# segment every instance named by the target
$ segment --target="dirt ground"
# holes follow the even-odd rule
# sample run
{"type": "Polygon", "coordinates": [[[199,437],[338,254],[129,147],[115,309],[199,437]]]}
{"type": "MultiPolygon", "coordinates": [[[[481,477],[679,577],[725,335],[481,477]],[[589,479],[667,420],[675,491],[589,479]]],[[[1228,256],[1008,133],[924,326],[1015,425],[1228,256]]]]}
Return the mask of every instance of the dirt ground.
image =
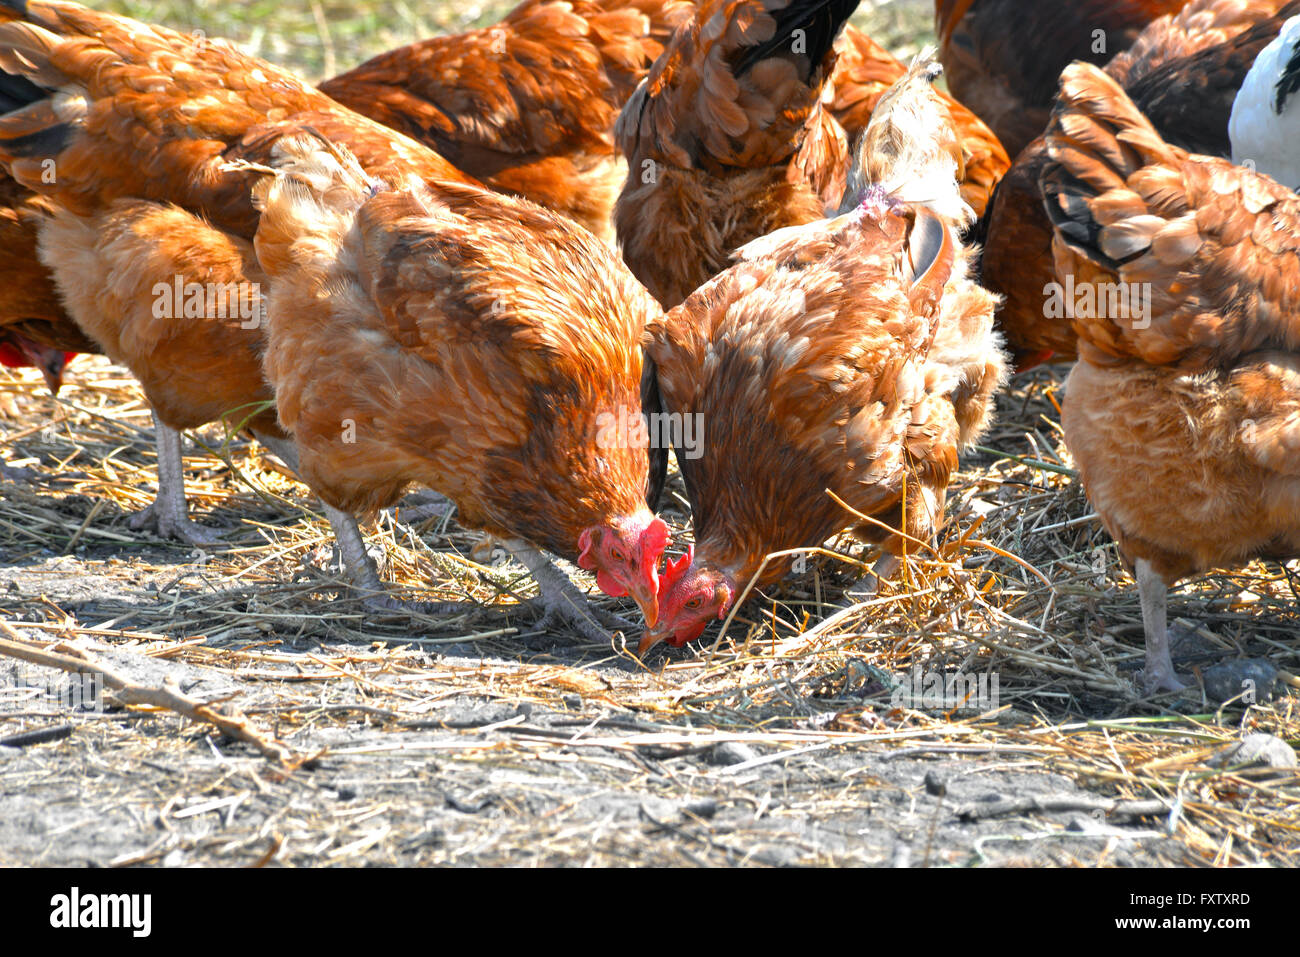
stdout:
{"type": "MultiPolygon", "coordinates": [[[[23,373],[0,381],[4,464],[27,473],[0,486],[0,616],[36,647],[86,653],[141,687],[171,689],[243,714],[261,737],[284,745],[288,766],[206,724],[142,704],[76,710],[67,675],[0,657],[0,740],[47,729],[57,740],[0,749],[0,864],[184,865],[278,864],[1122,866],[1296,863],[1300,781],[1294,769],[1253,767],[1220,757],[1251,733],[1297,742],[1294,570],[1256,566],[1176,591],[1170,613],[1186,624],[1178,665],[1205,668],[1250,658],[1278,669],[1270,699],[1218,709],[1207,693],[1151,700],[1140,694],[1141,633],[1135,591],[1079,491],[1063,448],[1046,435],[1060,370],[1019,380],[1002,400],[1001,424],[951,489],[954,520],[934,558],[919,557],[875,599],[844,609],[845,562],[871,559],[849,544],[748,606],[720,639],[715,625],[701,645],[635,659],[635,634],[600,645],[536,628],[527,576],[447,516],[408,526],[400,511],[371,525],[370,542],[386,575],[414,594],[469,601],[477,610],[458,619],[375,618],[350,597],[311,497],[264,449],[209,429],[187,453],[187,482],[196,519],[228,531],[229,546],[201,552],[127,528],[126,517],[150,499],[154,479],[147,410],[129,377],[102,359],[79,359],[57,403],[23,373]],[[899,701],[894,689],[918,670],[997,677],[993,701],[899,701]]],[[[690,525],[676,485],[664,516],[687,537],[690,525]]]]}
{"type": "MultiPolygon", "coordinates": [[[[0,865],[448,865],[1293,866],[1300,860],[1300,782],[1293,749],[1300,744],[1300,566],[1253,565],[1187,583],[1170,595],[1177,666],[1199,677],[1190,694],[1150,698],[1141,692],[1142,632],[1136,590],[1081,491],[1058,425],[1063,369],[1021,376],[1002,398],[996,430],[966,458],[950,493],[950,527],[874,599],[854,604],[842,590],[873,556],[844,541],[808,558],[807,570],[755,599],[698,645],[635,659],[635,633],[600,644],[537,628],[528,576],[448,516],[417,522],[384,514],[367,531],[384,575],[406,593],[476,608],[458,619],[379,618],[361,608],[340,577],[327,528],[311,495],[263,448],[210,427],[186,450],[187,486],[195,520],[228,531],[226,545],[197,551],[127,527],[128,515],[150,502],[156,478],[149,412],[129,375],[104,361],[78,358],[58,401],[46,395],[34,373],[0,373],[0,614],[27,647],[88,656],[158,698],[177,695],[245,716],[254,743],[158,706],[85,695],[87,685],[54,669],[0,656],[0,865]],[[898,693],[934,676],[983,677],[989,694],[932,701],[898,693]],[[1256,680],[1254,699],[1231,701],[1245,675],[1256,680]],[[1240,752],[1243,742],[1264,747],[1265,759],[1240,752]]],[[[200,0],[112,0],[133,15],[236,40],[249,50],[320,78],[401,42],[492,20],[511,0],[390,5],[384,0],[215,4],[200,0]]],[[[929,0],[864,4],[854,21],[903,56],[933,37],[929,0]]],[[[678,481],[664,507],[678,548],[690,539],[689,513],[678,481]]],[[[604,606],[631,616],[635,606],[603,599],[604,606]]]]}

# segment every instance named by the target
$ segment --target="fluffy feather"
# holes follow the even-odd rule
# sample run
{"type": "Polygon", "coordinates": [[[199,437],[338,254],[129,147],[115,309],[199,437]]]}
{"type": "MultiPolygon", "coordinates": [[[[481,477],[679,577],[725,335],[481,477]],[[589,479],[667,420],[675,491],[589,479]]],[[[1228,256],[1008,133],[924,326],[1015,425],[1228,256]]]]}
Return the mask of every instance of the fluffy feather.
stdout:
{"type": "MultiPolygon", "coordinates": [[[[1256,55],[1275,34],[1283,19],[1300,8],[1297,0],[1194,0],[1181,11],[1150,23],[1130,50],[1115,57],[1104,71],[1125,86],[1127,94],[1149,118],[1167,141],[1196,151],[1226,156],[1229,150],[1228,119],[1234,97],[1256,55]]],[[[1052,229],[1044,211],[1038,181],[1047,157],[1041,135],[1019,155],[996,190],[985,221],[981,282],[1005,298],[998,320],[1022,369],[1047,358],[1070,359],[1076,355],[1075,333],[1067,316],[1058,308],[1048,309],[1053,272],[1051,253],[1052,229]]]]}

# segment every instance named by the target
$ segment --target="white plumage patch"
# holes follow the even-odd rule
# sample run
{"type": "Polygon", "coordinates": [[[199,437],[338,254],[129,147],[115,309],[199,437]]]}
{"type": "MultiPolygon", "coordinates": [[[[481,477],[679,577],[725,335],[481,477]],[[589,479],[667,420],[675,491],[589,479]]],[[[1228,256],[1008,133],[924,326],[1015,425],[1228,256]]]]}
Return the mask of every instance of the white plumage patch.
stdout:
{"type": "Polygon", "coordinates": [[[1229,124],[1233,162],[1269,176],[1291,189],[1300,189],[1300,42],[1300,15],[1287,20],[1277,38],[1259,54],[1234,102],[1229,124]]]}

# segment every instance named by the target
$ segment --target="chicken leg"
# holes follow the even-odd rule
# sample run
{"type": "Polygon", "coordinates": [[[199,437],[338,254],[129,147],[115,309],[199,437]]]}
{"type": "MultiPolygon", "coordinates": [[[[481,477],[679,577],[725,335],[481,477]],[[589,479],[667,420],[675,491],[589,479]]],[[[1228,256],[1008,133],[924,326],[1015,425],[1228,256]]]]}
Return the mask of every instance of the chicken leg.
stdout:
{"type": "Polygon", "coordinates": [[[367,550],[355,516],[322,503],[322,507],[334,533],[342,555],[344,567],[356,588],[363,596],[363,604],[374,611],[412,613],[438,617],[460,616],[472,613],[480,609],[467,603],[453,602],[432,603],[403,601],[393,597],[378,575],[375,563],[367,550]]]}
{"type": "Polygon", "coordinates": [[[154,529],[160,536],[178,540],[194,546],[211,546],[219,543],[224,533],[203,527],[187,518],[181,439],[181,433],[164,424],[154,411],[153,418],[155,427],[158,468],[158,490],[154,501],[128,519],[128,526],[135,530],[154,529]]]}
{"type": "Polygon", "coordinates": [[[537,603],[543,608],[543,615],[537,625],[544,628],[557,619],[569,625],[585,638],[596,643],[608,643],[611,631],[619,631],[632,635],[634,626],[623,618],[592,607],[587,598],[568,577],[536,548],[520,539],[510,539],[501,542],[528,570],[539,585],[540,593],[537,603]]]}
{"type": "Polygon", "coordinates": [[[1167,631],[1167,585],[1147,560],[1137,559],[1136,572],[1144,623],[1146,651],[1145,683],[1148,694],[1163,691],[1180,691],[1187,687],[1176,675],[1171,656],[1167,631]]]}
{"type": "Polygon", "coordinates": [[[871,570],[865,573],[844,592],[847,607],[871,600],[878,596],[881,582],[892,577],[902,565],[902,559],[886,551],[874,564],[871,570]]]}

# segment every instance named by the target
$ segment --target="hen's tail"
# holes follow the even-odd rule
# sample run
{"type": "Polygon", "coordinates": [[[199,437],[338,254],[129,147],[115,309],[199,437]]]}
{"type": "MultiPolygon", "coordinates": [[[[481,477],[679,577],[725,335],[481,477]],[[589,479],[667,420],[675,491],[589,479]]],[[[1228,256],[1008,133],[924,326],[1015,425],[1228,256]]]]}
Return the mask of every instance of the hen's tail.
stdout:
{"type": "Polygon", "coordinates": [[[1064,309],[1080,336],[1081,354],[1097,363],[1137,357],[1154,364],[1177,363],[1193,366],[1233,360],[1244,352],[1267,346],[1293,348],[1300,340],[1300,199],[1274,181],[1219,159],[1193,155],[1164,142],[1115,81],[1093,66],[1076,63],[1063,73],[1059,100],[1046,136],[1049,157],[1040,182],[1054,231],[1057,283],[1046,307],[1064,309]]]}
{"type": "Polygon", "coordinates": [[[879,100],[869,126],[857,144],[841,209],[846,212],[860,204],[872,189],[883,193],[896,202],[926,207],[951,224],[961,229],[974,221],[975,214],[962,198],[960,185],[965,173],[965,157],[959,136],[944,101],[931,84],[943,73],[932,48],[918,53],[905,75],[879,100]]]}
{"type": "Polygon", "coordinates": [[[753,168],[788,162],[798,148],[806,122],[818,104],[822,88],[835,63],[834,40],[858,4],[858,0],[706,0],[698,5],[693,21],[680,27],[660,59],[625,107],[615,133],[628,157],[647,156],[683,168],[719,166],[753,168]]]}
{"type": "Polygon", "coordinates": [[[285,137],[274,146],[272,166],[238,165],[266,175],[253,186],[253,200],[261,215],[254,245],[260,262],[272,278],[303,268],[325,275],[332,269],[345,237],[355,224],[358,213],[367,200],[386,187],[367,175],[351,152],[320,135],[312,132],[285,137]]]}

